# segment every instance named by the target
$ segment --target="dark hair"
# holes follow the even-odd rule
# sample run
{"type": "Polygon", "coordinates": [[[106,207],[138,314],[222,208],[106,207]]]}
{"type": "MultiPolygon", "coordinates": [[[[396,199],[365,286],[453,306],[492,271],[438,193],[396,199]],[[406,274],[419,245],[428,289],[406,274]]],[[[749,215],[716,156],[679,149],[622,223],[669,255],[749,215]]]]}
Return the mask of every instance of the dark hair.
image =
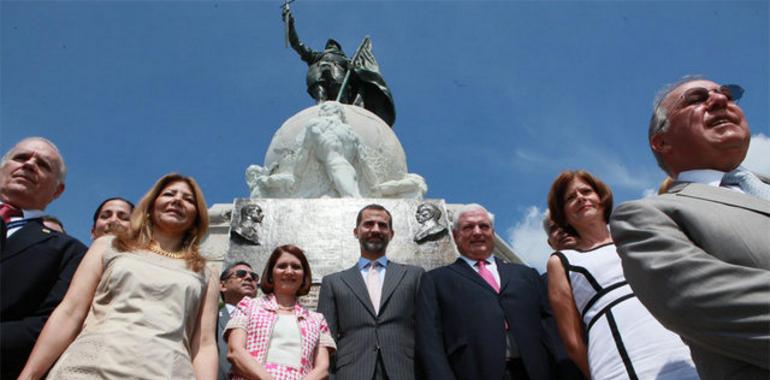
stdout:
{"type": "Polygon", "coordinates": [[[388,225],[391,230],[393,229],[393,219],[391,214],[384,206],[377,204],[369,204],[361,209],[357,214],[356,223],[356,228],[360,224],[363,216],[363,212],[366,210],[374,210],[383,211],[387,214],[389,218],[388,225]]]}
{"type": "Polygon", "coordinates": [[[243,265],[248,267],[253,270],[252,266],[246,262],[244,261],[239,261],[229,265],[221,272],[220,277],[219,276],[220,281],[226,281],[230,275],[230,271],[235,267],[239,265],[243,265]]]}
{"type": "Polygon", "coordinates": [[[129,205],[130,211],[129,209],[129,214],[133,211],[134,207],[135,207],[133,203],[124,198],[120,197],[113,197],[105,200],[99,204],[93,215],[93,222],[92,227],[95,226],[96,222],[101,211],[105,204],[111,201],[115,200],[119,200],[124,202],[129,205]]]}
{"type": "Polygon", "coordinates": [[[272,253],[264,269],[260,282],[260,287],[264,294],[268,294],[273,293],[274,289],[273,277],[272,273],[279,257],[284,253],[289,254],[299,259],[301,263],[303,271],[303,276],[302,283],[295,296],[302,296],[308,294],[312,283],[312,275],[309,263],[302,249],[294,245],[288,244],[277,247],[272,253]]]}
{"type": "Polygon", "coordinates": [[[581,179],[591,186],[600,198],[600,202],[603,207],[603,215],[605,223],[609,223],[609,218],[612,212],[613,200],[612,192],[606,184],[587,171],[583,170],[568,170],[562,172],[554,181],[548,196],[548,205],[551,217],[554,223],[563,228],[569,228],[569,231],[574,231],[574,228],[568,224],[564,210],[565,206],[564,196],[568,186],[576,179],[581,179]]]}

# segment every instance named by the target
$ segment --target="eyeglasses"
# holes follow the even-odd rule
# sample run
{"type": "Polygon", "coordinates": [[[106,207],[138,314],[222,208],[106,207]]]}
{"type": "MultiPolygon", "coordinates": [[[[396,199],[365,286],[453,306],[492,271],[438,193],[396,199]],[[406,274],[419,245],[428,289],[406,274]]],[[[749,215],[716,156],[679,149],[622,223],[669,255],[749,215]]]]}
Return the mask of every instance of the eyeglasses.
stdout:
{"type": "Polygon", "coordinates": [[[237,270],[232,272],[231,272],[229,276],[226,278],[230,278],[234,276],[238,278],[243,279],[248,276],[250,276],[251,280],[256,282],[257,281],[259,277],[257,273],[252,271],[242,270],[237,270]]]}
{"type": "Polygon", "coordinates": [[[734,84],[728,84],[718,87],[717,89],[711,90],[701,87],[697,87],[691,88],[684,92],[680,100],[678,109],[684,108],[691,105],[703,103],[707,101],[711,95],[712,91],[726,97],[729,101],[736,102],[741,99],[744,92],[744,90],[741,86],[734,84]]]}

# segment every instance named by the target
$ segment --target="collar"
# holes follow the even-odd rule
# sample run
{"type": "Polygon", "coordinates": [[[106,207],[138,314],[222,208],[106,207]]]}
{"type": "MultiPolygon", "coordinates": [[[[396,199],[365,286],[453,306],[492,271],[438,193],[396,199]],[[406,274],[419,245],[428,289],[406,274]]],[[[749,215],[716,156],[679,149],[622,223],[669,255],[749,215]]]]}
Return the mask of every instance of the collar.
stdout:
{"type": "Polygon", "coordinates": [[[680,172],[676,179],[677,181],[697,183],[703,184],[716,187],[719,187],[725,172],[711,169],[694,169],[680,172]]]}
{"type": "MultiPolygon", "coordinates": [[[[45,214],[42,210],[30,209],[22,209],[23,216],[21,218],[17,217],[14,217],[10,220],[15,220],[30,219],[39,218],[45,215],[45,214]]],[[[4,202],[0,201],[0,205],[4,204],[4,202]]]]}
{"type": "MultiPolygon", "coordinates": [[[[271,311],[277,313],[279,308],[275,295],[271,293],[261,298],[261,305],[263,309],[271,311]]],[[[309,314],[308,310],[301,306],[299,300],[297,300],[294,307],[293,313],[299,318],[306,318],[309,314]]]]}
{"type": "MultiPolygon", "coordinates": [[[[474,268],[475,268],[478,260],[474,260],[467,257],[461,254],[460,258],[464,260],[467,264],[474,268]]],[[[486,261],[487,265],[495,265],[495,262],[491,254],[490,256],[483,260],[486,261]]]]}
{"type": "MultiPolygon", "coordinates": [[[[359,270],[363,270],[369,266],[371,261],[365,258],[361,257],[360,257],[358,262],[357,265],[359,269],[359,270]]],[[[387,268],[388,261],[387,256],[384,255],[379,258],[375,260],[374,261],[378,262],[381,267],[386,268],[387,268]]]]}

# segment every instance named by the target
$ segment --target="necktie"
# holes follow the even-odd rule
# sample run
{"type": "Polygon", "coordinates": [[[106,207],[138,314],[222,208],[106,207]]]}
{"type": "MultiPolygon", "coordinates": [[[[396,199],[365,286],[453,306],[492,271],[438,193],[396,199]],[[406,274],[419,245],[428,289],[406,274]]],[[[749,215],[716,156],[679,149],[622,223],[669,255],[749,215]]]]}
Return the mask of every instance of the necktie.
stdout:
{"type": "Polygon", "coordinates": [[[487,264],[486,260],[480,260],[476,262],[479,269],[478,272],[481,277],[498,293],[500,292],[500,288],[492,273],[486,268],[487,264]]]}
{"type": "Polygon", "coordinates": [[[23,216],[23,214],[21,210],[14,207],[6,203],[0,205],[0,215],[5,223],[9,223],[12,217],[16,217],[23,216]]]}
{"type": "Polygon", "coordinates": [[[369,269],[367,275],[367,287],[370,298],[372,303],[374,307],[375,313],[379,313],[380,302],[381,294],[381,283],[380,276],[376,267],[380,264],[376,261],[372,261],[369,266],[369,269]]]}
{"type": "Polygon", "coordinates": [[[755,175],[749,171],[739,168],[725,174],[722,180],[722,185],[736,185],[747,194],[763,200],[770,201],[770,185],[764,183],[755,175]]]}
{"type": "MultiPolygon", "coordinates": [[[[493,274],[486,268],[487,264],[486,260],[480,260],[476,262],[479,269],[478,272],[481,277],[498,293],[501,291],[499,285],[495,279],[493,274]]],[[[506,332],[509,328],[507,319],[504,324],[506,332]]]]}

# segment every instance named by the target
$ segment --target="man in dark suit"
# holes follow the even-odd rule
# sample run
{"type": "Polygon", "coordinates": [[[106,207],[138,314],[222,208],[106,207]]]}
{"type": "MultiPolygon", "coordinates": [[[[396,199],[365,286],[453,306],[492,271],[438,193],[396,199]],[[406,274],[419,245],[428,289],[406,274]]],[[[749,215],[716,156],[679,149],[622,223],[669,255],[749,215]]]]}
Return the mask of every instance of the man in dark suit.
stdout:
{"type": "Polygon", "coordinates": [[[611,232],[621,258],[625,276],[639,300],[667,328],[679,334],[689,346],[701,379],[770,379],[770,187],[768,178],[747,171],[739,166],[746,156],[750,141],[750,132],[743,112],[736,102],[744,91],[736,85],[721,85],[705,79],[689,77],[667,88],[659,96],[649,126],[649,144],[659,164],[674,181],[665,194],[622,204],[613,213],[610,220],[611,232]]]}
{"type": "Polygon", "coordinates": [[[538,274],[534,269],[518,264],[508,264],[491,256],[494,245],[494,229],[491,215],[480,205],[467,205],[457,212],[453,228],[453,235],[461,256],[455,263],[428,272],[422,279],[417,302],[417,358],[426,378],[439,380],[454,379],[476,380],[527,379],[546,379],[550,377],[549,360],[542,320],[550,316],[546,306],[538,274]]]}
{"type": "Polygon", "coordinates": [[[28,138],[21,141],[3,156],[0,166],[0,210],[6,229],[6,239],[0,254],[0,378],[15,379],[21,370],[47,318],[64,296],[74,273],[86,250],[85,246],[74,238],[51,230],[43,225],[41,219],[45,207],[63,193],[66,168],[58,149],[49,141],[42,138],[28,138]]]}
{"type": "Polygon", "coordinates": [[[255,298],[257,291],[257,286],[259,279],[258,275],[247,262],[240,261],[226,267],[222,272],[220,276],[220,291],[224,304],[219,310],[217,329],[217,341],[219,353],[219,361],[218,380],[227,380],[231,365],[227,358],[228,347],[226,342],[223,337],[223,333],[232,313],[243,297],[248,297],[255,298]]]}
{"type": "Polygon", "coordinates": [[[319,298],[318,311],[324,314],[338,347],[331,370],[335,380],[361,380],[376,379],[407,380],[414,379],[414,330],[415,318],[414,305],[419,282],[424,270],[420,267],[399,264],[388,260],[385,254],[388,243],[393,238],[392,217],[383,206],[373,204],[365,207],[358,213],[354,235],[359,240],[361,256],[358,263],[349,269],[323,277],[319,298]]]}

